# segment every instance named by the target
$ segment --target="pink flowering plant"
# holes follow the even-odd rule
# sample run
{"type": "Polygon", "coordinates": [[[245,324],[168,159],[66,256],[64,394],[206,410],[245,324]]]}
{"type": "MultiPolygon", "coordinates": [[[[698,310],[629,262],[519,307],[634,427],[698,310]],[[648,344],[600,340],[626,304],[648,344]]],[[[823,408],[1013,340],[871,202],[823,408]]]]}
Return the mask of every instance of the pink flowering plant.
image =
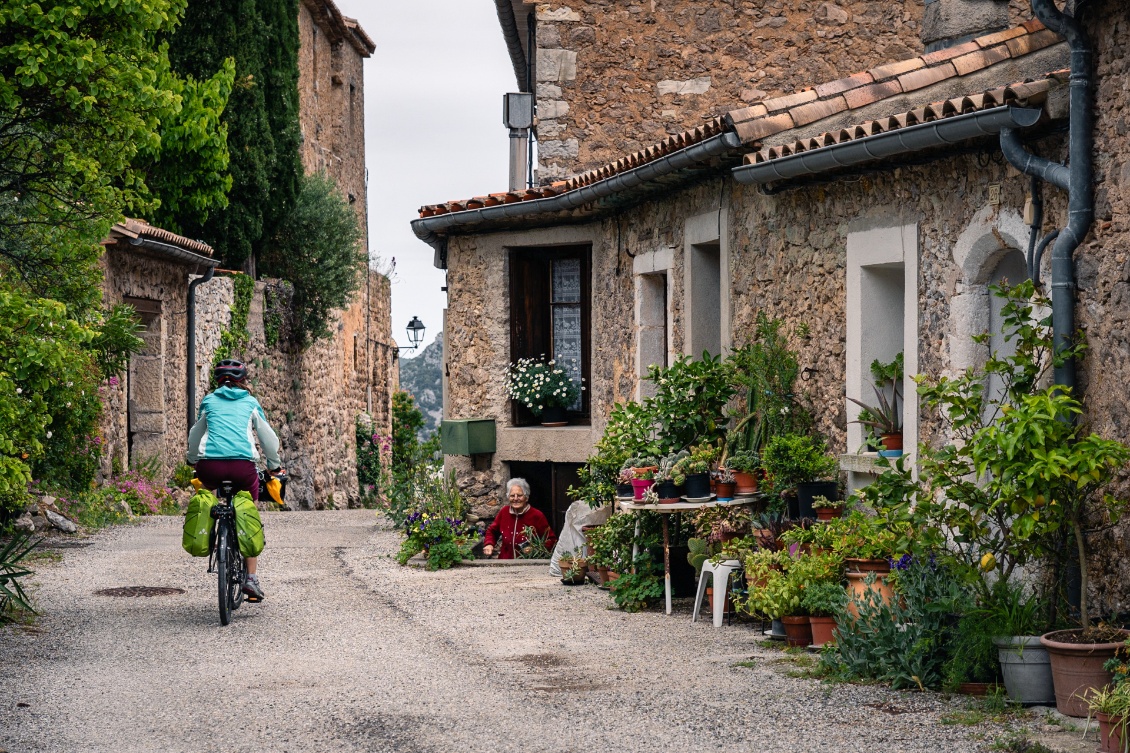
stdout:
{"type": "Polygon", "coordinates": [[[167,514],[178,511],[176,504],[167,487],[153,481],[138,471],[130,471],[115,478],[106,485],[105,494],[114,501],[127,503],[134,515],[167,514]]]}
{"type": "Polygon", "coordinates": [[[574,380],[569,370],[561,366],[553,359],[546,360],[541,358],[522,358],[511,365],[508,387],[509,397],[523,404],[536,416],[540,416],[546,408],[568,408],[574,405],[584,388],[574,380]]]}

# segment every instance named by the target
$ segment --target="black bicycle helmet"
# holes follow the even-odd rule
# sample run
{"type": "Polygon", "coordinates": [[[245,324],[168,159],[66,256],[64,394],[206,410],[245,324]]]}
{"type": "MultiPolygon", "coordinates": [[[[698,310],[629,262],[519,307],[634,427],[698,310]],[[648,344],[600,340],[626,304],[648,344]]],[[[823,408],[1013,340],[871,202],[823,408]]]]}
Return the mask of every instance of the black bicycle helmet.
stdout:
{"type": "Polygon", "coordinates": [[[220,384],[226,381],[242,382],[246,379],[247,371],[245,364],[238,360],[230,359],[226,359],[221,361],[214,367],[213,376],[215,383],[220,384]]]}

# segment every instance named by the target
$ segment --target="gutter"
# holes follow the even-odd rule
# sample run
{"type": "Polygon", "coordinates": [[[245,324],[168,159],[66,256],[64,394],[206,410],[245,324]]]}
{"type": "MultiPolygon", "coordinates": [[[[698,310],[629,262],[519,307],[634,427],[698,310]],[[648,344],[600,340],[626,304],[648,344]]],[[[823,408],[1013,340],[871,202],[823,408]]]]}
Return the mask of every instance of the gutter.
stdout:
{"type": "Polygon", "coordinates": [[[737,181],[744,184],[761,184],[807,176],[955,143],[987,135],[995,135],[1008,128],[1026,128],[1035,125],[1043,115],[1043,108],[1029,108],[1007,105],[990,109],[942,119],[827,146],[756,164],[741,166],[733,169],[732,174],[737,181]]]}
{"type": "Polygon", "coordinates": [[[196,310],[195,303],[196,287],[213,279],[215,268],[214,264],[208,268],[203,276],[191,281],[188,286],[186,335],[187,349],[186,369],[187,407],[187,429],[190,431],[196,420],[196,343],[195,339],[196,327],[196,310]]]}
{"type": "Polygon", "coordinates": [[[452,231],[472,231],[478,226],[494,221],[533,217],[539,215],[568,211],[623,191],[641,186],[684,169],[697,166],[711,159],[736,154],[742,147],[741,139],[735,132],[726,132],[619,174],[555,196],[416,219],[411,222],[414,234],[436,250],[435,265],[439,268],[446,268],[446,234],[452,231]]]}
{"type": "MultiPolygon", "coordinates": [[[[1033,154],[1024,149],[1014,132],[1007,130],[1001,132],[1001,150],[1012,165],[1026,174],[1046,180],[1069,192],[1068,225],[1045,238],[1036,252],[1034,263],[1038,265],[1043,248],[1054,239],[1051,261],[1052,282],[1051,286],[1054,351],[1058,356],[1071,348],[1075,334],[1075,279],[1073,254],[1090,230],[1094,217],[1093,172],[1092,156],[1094,144],[1091,73],[1093,52],[1078,20],[1059,11],[1052,0],[1031,0],[1031,7],[1038,19],[1049,29],[1066,38],[1070,47],[1069,116],[1069,164],[1065,167],[1033,154]]],[[[1076,387],[1076,364],[1074,359],[1063,359],[1054,369],[1054,383],[1074,391],[1076,387]]]]}
{"type": "Polygon", "coordinates": [[[173,259],[200,267],[201,266],[214,269],[219,264],[218,260],[186,250],[174,245],[143,237],[128,239],[129,245],[145,249],[173,259]]]}
{"type": "Polygon", "coordinates": [[[526,54],[523,49],[520,34],[511,0],[495,0],[496,9],[509,55],[513,66],[519,89],[524,92],[532,90],[527,72],[529,67],[526,54]]]}

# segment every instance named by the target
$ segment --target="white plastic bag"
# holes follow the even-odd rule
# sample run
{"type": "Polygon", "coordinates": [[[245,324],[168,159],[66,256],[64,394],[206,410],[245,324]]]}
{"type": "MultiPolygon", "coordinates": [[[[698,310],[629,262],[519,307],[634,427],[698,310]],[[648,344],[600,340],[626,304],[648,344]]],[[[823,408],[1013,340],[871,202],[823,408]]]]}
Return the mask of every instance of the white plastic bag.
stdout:
{"type": "Polygon", "coordinates": [[[570,553],[585,546],[586,540],[580,528],[590,525],[600,525],[607,521],[611,513],[611,508],[607,506],[593,510],[586,501],[580,500],[571,504],[566,513],[564,525],[551,557],[550,574],[555,577],[561,578],[561,570],[558,562],[563,554],[570,553]]]}

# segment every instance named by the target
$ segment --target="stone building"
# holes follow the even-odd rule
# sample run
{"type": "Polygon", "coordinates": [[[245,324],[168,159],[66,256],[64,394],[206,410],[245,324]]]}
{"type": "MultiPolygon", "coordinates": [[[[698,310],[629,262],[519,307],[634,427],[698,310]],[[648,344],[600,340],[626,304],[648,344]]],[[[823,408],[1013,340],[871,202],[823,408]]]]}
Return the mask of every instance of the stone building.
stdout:
{"type": "MultiPolygon", "coordinates": [[[[908,447],[938,431],[919,409],[910,375],[951,373],[982,361],[991,345],[973,345],[972,335],[1001,330],[988,285],[1026,276],[1029,241],[1067,224],[1067,194],[1049,183],[1036,183],[1044,218],[1034,229],[1024,219],[1033,183],[1002,158],[1000,130],[1010,128],[1033,150],[1054,161],[1067,160],[1069,44],[1034,19],[1024,3],[935,0],[918,3],[759,3],[761,17],[751,3],[610,3],[564,1],[521,5],[536,15],[538,78],[548,67],[543,49],[573,50],[563,74],[537,94],[543,148],[548,95],[569,104],[565,128],[576,129],[576,155],[556,163],[568,177],[539,187],[423,207],[412,227],[448,274],[449,301],[445,324],[445,419],[489,418],[497,424],[497,450],[484,465],[458,455],[446,458],[482,515],[493,515],[507,474],[537,474],[549,512],[564,510],[568,481],[590,453],[614,403],[647,394],[639,375],[681,353],[723,352],[749,340],[758,311],[808,331],[795,342],[820,427],[840,453],[855,454],[863,439],[848,397],[867,398],[867,363],[905,353],[904,423],[908,447]],[[521,355],[556,352],[553,310],[558,283],[580,305],[582,369],[590,390],[569,428],[534,428],[506,397],[507,365],[521,355]],[[683,15],[681,45],[655,43],[656,58],[612,51],[623,40],[660,39],[665,32],[663,16],[683,15]],[[698,56],[707,56],[712,85],[701,94],[660,94],[659,81],[695,79],[698,56]],[[863,23],[870,6],[898,7],[922,37],[863,23]],[[708,56],[732,55],[720,40],[770,38],[778,41],[741,54],[752,74],[708,56]],[[717,97],[698,111],[683,103],[676,133],[654,142],[666,102],[696,102],[692,97],[717,97]],[[605,94],[576,85],[597,73],[618,86],[605,94]],[[780,52],[797,48],[795,73],[780,52]],[[691,23],[714,8],[718,22],[691,23]],[[509,291],[499,306],[491,292],[509,291]]],[[[1082,21],[1094,49],[1095,222],[1074,256],[1075,316],[1092,346],[1078,373],[1092,427],[1102,435],[1130,442],[1130,409],[1117,376],[1130,357],[1130,219],[1126,73],[1130,40],[1130,8],[1115,0],[1094,0],[1082,21]]],[[[1127,611],[1126,528],[1103,533],[1093,594],[1104,610],[1127,611]]],[[[859,483],[874,467],[845,458],[845,468],[859,483]]],[[[1046,290],[1051,279],[1048,253],[1040,267],[1046,290]]]]}
{"type": "Polygon", "coordinates": [[[188,429],[186,405],[186,307],[190,275],[200,274],[216,265],[211,247],[132,219],[114,225],[103,245],[103,299],[107,307],[122,303],[132,305],[139,317],[144,350],[132,357],[124,377],[112,379],[101,388],[104,405],[102,428],[105,445],[102,473],[109,475],[114,467],[127,468],[156,461],[167,471],[183,460],[188,429]]]}
{"type": "MultiPolygon", "coordinates": [[[[298,353],[268,330],[285,318],[287,289],[271,279],[256,282],[248,318],[249,343],[235,354],[249,363],[252,387],[282,441],[283,459],[291,475],[287,501],[294,507],[346,506],[358,502],[355,426],[359,414],[371,414],[375,432],[391,433],[391,396],[398,383],[398,356],[391,330],[391,293],[389,279],[373,270],[360,270],[362,285],[352,304],[330,325],[334,335],[298,353]]],[[[128,378],[107,393],[106,434],[119,465],[157,456],[167,472],[183,459],[187,438],[185,314],[189,276],[214,266],[209,247],[132,220],[116,227],[105,245],[106,300],[132,302],[146,325],[146,351],[135,358],[128,378]]],[[[304,0],[299,6],[299,111],[304,169],[328,173],[356,212],[362,228],[367,228],[367,177],[365,165],[363,63],[375,50],[374,44],[354,20],[343,16],[332,0],[304,0]]],[[[235,295],[232,279],[219,274],[196,288],[196,400],[203,398],[210,386],[210,367],[224,331],[230,326],[235,295]]]]}

